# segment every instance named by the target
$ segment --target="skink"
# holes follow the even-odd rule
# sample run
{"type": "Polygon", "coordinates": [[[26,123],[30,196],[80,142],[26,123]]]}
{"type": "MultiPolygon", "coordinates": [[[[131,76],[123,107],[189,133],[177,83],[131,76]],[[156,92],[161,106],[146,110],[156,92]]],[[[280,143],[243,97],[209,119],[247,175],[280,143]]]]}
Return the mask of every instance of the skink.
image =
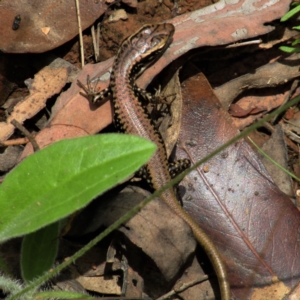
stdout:
{"type": "MultiPolygon", "coordinates": [[[[157,150],[145,167],[144,170],[147,176],[147,180],[151,187],[157,190],[167,184],[171,179],[165,145],[160,134],[153,124],[147,110],[141,102],[136,94],[136,89],[139,90],[134,84],[136,77],[140,74],[142,69],[147,67],[154,62],[165,49],[170,45],[174,31],[174,25],[167,23],[163,24],[146,25],[125,40],[120,47],[113,65],[109,88],[103,91],[98,94],[94,94],[91,100],[94,104],[101,101],[111,92],[114,112],[113,118],[115,125],[120,132],[131,134],[143,137],[152,141],[157,145],[157,150]]],[[[168,189],[159,196],[178,215],[191,227],[195,237],[207,254],[213,266],[218,278],[222,300],[230,300],[230,287],[227,278],[226,270],[219,253],[214,244],[206,234],[191,218],[182,208],[173,189],[168,189]]],[[[85,88],[86,93],[91,96],[91,92],[85,88]]],[[[80,87],[84,87],[81,82],[80,87]]]]}

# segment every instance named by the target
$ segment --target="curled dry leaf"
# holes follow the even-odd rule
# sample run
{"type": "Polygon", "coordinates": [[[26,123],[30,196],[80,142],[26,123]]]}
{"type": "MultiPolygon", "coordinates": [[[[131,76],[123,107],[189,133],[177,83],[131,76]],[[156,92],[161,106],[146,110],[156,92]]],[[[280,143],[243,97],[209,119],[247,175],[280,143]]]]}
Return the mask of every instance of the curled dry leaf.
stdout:
{"type": "MultiPolygon", "coordinates": [[[[257,156],[245,141],[241,140],[222,151],[204,164],[208,166],[208,172],[204,173],[201,167],[187,176],[181,184],[185,186],[186,192],[183,200],[185,209],[213,240],[224,258],[233,295],[237,299],[250,299],[251,294],[262,294],[267,288],[269,297],[260,299],[281,299],[292,288],[298,283],[300,272],[300,263],[298,259],[300,252],[299,238],[300,226],[299,212],[288,197],[279,190],[275,185],[257,156]]],[[[237,135],[237,130],[232,124],[230,117],[223,109],[203,75],[196,75],[183,83],[183,116],[179,147],[177,151],[177,158],[189,157],[195,163],[232,138],[237,135]],[[188,105],[184,99],[189,99],[188,105]]]]}
{"type": "Polygon", "coordinates": [[[119,283],[120,280],[119,275],[110,275],[110,279],[108,281],[106,277],[107,276],[102,276],[88,277],[78,275],[76,279],[76,281],[80,283],[86,290],[104,294],[119,295],[121,295],[121,289],[119,283]]]}
{"type": "Polygon", "coordinates": [[[250,125],[254,123],[254,121],[258,119],[268,112],[273,110],[273,109],[277,108],[285,103],[286,99],[289,99],[290,93],[284,86],[278,86],[271,94],[269,89],[256,90],[252,93],[256,95],[247,95],[237,102],[239,106],[246,110],[251,109],[251,107],[255,107],[261,111],[256,114],[251,114],[244,118],[234,117],[233,118],[234,125],[240,130],[241,130],[250,125]]]}
{"type": "Polygon", "coordinates": [[[260,113],[262,110],[265,111],[265,109],[260,109],[256,107],[245,110],[238,105],[239,104],[232,104],[230,105],[229,110],[230,115],[234,116],[235,117],[245,117],[249,115],[252,115],[260,113]]]}
{"type": "MultiPolygon", "coordinates": [[[[289,81],[295,78],[300,76],[299,63],[300,53],[295,53],[287,58],[281,58],[277,60],[264,65],[256,70],[250,74],[246,74],[234,79],[215,89],[215,92],[226,110],[230,105],[236,98],[239,95],[244,91],[255,88],[258,89],[273,87],[284,84],[289,81]]],[[[270,110],[275,107],[272,106],[267,108],[270,110]]],[[[266,103],[264,100],[264,104],[266,103]]]]}

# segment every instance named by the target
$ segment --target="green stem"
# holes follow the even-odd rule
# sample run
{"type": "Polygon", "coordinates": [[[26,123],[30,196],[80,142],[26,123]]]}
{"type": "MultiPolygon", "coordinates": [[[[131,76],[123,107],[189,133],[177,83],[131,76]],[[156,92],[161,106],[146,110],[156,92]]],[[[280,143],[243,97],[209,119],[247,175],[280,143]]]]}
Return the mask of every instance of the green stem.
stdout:
{"type": "Polygon", "coordinates": [[[289,171],[279,164],[274,160],[258,146],[250,137],[247,137],[252,144],[256,147],[259,152],[275,165],[280,169],[289,175],[293,178],[298,181],[300,181],[300,178],[299,178],[295,175],[289,171]]]}

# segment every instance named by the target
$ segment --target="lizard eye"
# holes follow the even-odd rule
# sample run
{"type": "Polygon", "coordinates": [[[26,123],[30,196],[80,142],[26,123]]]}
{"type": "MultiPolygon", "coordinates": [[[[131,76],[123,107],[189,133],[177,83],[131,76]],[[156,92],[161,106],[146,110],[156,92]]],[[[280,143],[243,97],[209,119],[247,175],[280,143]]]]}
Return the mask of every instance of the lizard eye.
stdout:
{"type": "Polygon", "coordinates": [[[149,35],[151,35],[152,31],[153,30],[149,27],[144,30],[144,34],[149,35]]]}
{"type": "Polygon", "coordinates": [[[151,41],[152,47],[154,47],[162,43],[163,37],[164,36],[156,36],[152,38],[151,41]]]}

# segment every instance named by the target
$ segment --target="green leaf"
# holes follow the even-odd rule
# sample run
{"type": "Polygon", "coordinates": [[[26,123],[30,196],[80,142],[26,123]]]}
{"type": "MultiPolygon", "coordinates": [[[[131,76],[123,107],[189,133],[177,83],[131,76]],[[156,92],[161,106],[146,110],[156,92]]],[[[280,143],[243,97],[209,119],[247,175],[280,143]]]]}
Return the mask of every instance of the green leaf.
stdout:
{"type": "Polygon", "coordinates": [[[296,48],[285,46],[280,46],[279,49],[285,52],[290,53],[298,53],[300,52],[300,48],[296,48]]]}
{"type": "Polygon", "coordinates": [[[298,3],[298,5],[288,12],[282,17],[280,21],[282,22],[286,21],[300,11],[300,3],[298,3]]]}
{"type": "MultiPolygon", "coordinates": [[[[292,44],[292,46],[294,46],[300,43],[300,39],[295,40],[292,44]]],[[[299,28],[300,30],[300,25],[299,28]]]]}
{"type": "Polygon", "coordinates": [[[295,26],[293,27],[291,28],[293,29],[300,30],[300,26],[295,26]]]}
{"type": "Polygon", "coordinates": [[[37,293],[34,295],[34,299],[44,299],[42,300],[51,299],[90,299],[94,299],[93,297],[86,294],[82,294],[74,292],[62,291],[50,291],[48,292],[41,292],[37,293]]]}
{"type": "Polygon", "coordinates": [[[10,173],[6,177],[0,188],[0,209],[1,213],[0,232],[0,242],[29,233],[56,221],[83,207],[94,198],[125,179],[149,160],[156,148],[155,144],[139,137],[119,134],[97,135],[60,141],[30,156],[23,161],[10,173]]]}
{"type": "Polygon", "coordinates": [[[59,222],[55,222],[47,226],[25,236],[22,243],[21,256],[21,270],[23,278],[27,283],[40,276],[47,271],[49,271],[53,266],[57,253],[58,249],[59,233],[60,226],[59,222]]]}

